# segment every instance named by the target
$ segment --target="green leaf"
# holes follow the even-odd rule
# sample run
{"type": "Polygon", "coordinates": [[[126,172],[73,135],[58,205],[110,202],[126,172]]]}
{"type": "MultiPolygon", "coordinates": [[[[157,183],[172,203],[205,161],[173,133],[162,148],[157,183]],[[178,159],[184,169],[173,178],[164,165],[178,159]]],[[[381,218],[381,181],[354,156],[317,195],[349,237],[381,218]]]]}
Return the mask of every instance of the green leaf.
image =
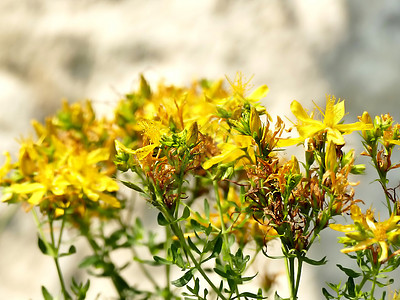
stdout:
{"type": "Polygon", "coordinates": [[[86,295],[88,290],[90,286],[90,280],[88,280],[85,284],[81,283],[78,284],[73,277],[72,280],[71,289],[75,296],[77,297],[73,298],[77,300],[82,300],[86,299],[86,295]]]}
{"type": "Polygon", "coordinates": [[[339,264],[336,264],[336,266],[340,269],[348,276],[353,278],[357,278],[357,277],[361,276],[361,273],[359,273],[351,269],[347,268],[344,267],[339,264]]]}
{"type": "Polygon", "coordinates": [[[217,115],[221,118],[230,118],[232,115],[233,114],[229,112],[221,107],[217,106],[217,115]]]}
{"type": "Polygon", "coordinates": [[[305,257],[302,258],[304,262],[305,262],[312,265],[319,266],[317,265],[322,265],[326,264],[327,260],[326,261],[326,256],[324,257],[320,260],[315,260],[305,257]]]}
{"type": "Polygon", "coordinates": [[[97,264],[97,263],[102,260],[96,255],[91,255],[93,256],[89,256],[85,257],[79,265],[79,268],[83,268],[91,266],[97,264]]]}
{"type": "Polygon", "coordinates": [[[67,253],[64,253],[60,254],[60,257],[72,255],[72,254],[76,253],[76,247],[73,245],[71,245],[67,253]]]}
{"type": "MultiPolygon", "coordinates": [[[[199,278],[196,278],[195,280],[195,284],[193,288],[189,286],[187,286],[187,289],[194,295],[198,295],[200,287],[199,282],[199,278]]],[[[183,293],[184,295],[188,295],[189,294],[183,293]]]]}
{"type": "Polygon", "coordinates": [[[171,244],[170,251],[172,255],[173,261],[173,263],[177,265],[179,267],[183,269],[184,267],[185,269],[185,264],[183,259],[182,256],[181,250],[180,246],[179,249],[175,244],[171,244]]]}
{"type": "Polygon", "coordinates": [[[166,265],[163,263],[159,263],[154,260],[148,260],[140,259],[136,257],[134,257],[133,260],[141,264],[152,265],[150,266],[155,266],[166,265]]]}
{"type": "Polygon", "coordinates": [[[347,287],[348,293],[350,297],[355,297],[355,285],[354,281],[352,277],[349,277],[346,286],[347,284],[347,287]]]}
{"type": "Polygon", "coordinates": [[[154,261],[157,263],[165,265],[171,265],[174,263],[171,261],[158,256],[153,256],[154,261]]]}
{"type": "Polygon", "coordinates": [[[179,220],[179,221],[184,220],[185,220],[190,217],[190,210],[188,206],[185,206],[182,216],[179,220]]]}
{"type": "Polygon", "coordinates": [[[258,274],[257,272],[256,274],[252,276],[242,277],[241,279],[243,282],[250,281],[255,278],[258,274]]]}
{"type": "Polygon", "coordinates": [[[222,237],[220,236],[222,235],[218,235],[215,242],[214,249],[213,248],[212,256],[216,256],[220,254],[222,249],[223,241],[222,237]]]}
{"type": "Polygon", "coordinates": [[[145,195],[145,191],[137,185],[131,182],[121,180],[121,184],[122,183],[129,188],[141,193],[144,193],[145,195]]]}
{"type": "Polygon", "coordinates": [[[229,276],[226,272],[221,270],[217,268],[213,268],[214,272],[218,274],[219,275],[224,278],[228,278],[229,276]]]}
{"type": "Polygon", "coordinates": [[[157,221],[160,226],[166,226],[170,224],[170,221],[169,223],[161,212],[160,212],[157,217],[157,221]]]}
{"type": "Polygon", "coordinates": [[[40,250],[43,254],[48,255],[55,258],[57,257],[57,252],[55,248],[51,245],[47,243],[45,243],[38,235],[38,246],[40,250]]]}
{"type": "MultiPolygon", "coordinates": [[[[198,232],[205,231],[206,231],[207,228],[194,219],[191,219],[190,222],[191,227],[196,231],[198,232]]],[[[206,222],[206,220],[203,221],[206,222]]],[[[197,214],[196,215],[197,217],[197,214]]]]}
{"type": "Polygon", "coordinates": [[[332,299],[335,297],[330,294],[328,292],[325,288],[322,288],[322,292],[326,299],[332,299]]]}
{"type": "Polygon", "coordinates": [[[245,292],[241,293],[235,297],[231,299],[241,298],[239,297],[241,297],[257,299],[265,299],[267,298],[262,296],[249,292],[245,292]]]}
{"type": "Polygon", "coordinates": [[[192,241],[190,238],[190,237],[187,238],[188,242],[188,243],[191,249],[195,251],[196,253],[200,255],[201,253],[201,252],[197,247],[192,241]]]}
{"type": "Polygon", "coordinates": [[[186,285],[193,277],[192,270],[188,270],[183,276],[178,279],[171,282],[171,283],[177,287],[182,287],[186,285]]]}
{"type": "Polygon", "coordinates": [[[208,221],[210,217],[210,210],[208,201],[205,197],[204,202],[204,213],[207,219],[208,221]]]}
{"type": "Polygon", "coordinates": [[[53,300],[53,297],[52,296],[44,286],[41,287],[42,294],[44,298],[44,300],[53,300]]]}
{"type": "Polygon", "coordinates": [[[390,285],[394,282],[394,280],[392,277],[389,281],[388,279],[388,282],[383,283],[383,282],[376,281],[376,284],[380,287],[382,288],[383,287],[390,285]]]}

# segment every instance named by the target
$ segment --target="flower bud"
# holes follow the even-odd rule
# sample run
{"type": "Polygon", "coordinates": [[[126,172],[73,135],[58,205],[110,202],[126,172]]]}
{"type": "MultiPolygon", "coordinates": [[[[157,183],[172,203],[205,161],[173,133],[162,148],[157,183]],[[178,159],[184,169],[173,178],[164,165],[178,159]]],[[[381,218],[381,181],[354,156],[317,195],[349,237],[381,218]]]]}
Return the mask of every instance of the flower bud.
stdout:
{"type": "Polygon", "coordinates": [[[250,128],[251,133],[253,137],[258,137],[260,132],[261,125],[261,121],[259,115],[257,111],[253,106],[251,109],[249,126],[250,128]]]}
{"type": "Polygon", "coordinates": [[[190,147],[194,146],[197,142],[198,136],[198,127],[197,122],[194,122],[190,127],[187,133],[186,140],[187,146],[190,147]]]}

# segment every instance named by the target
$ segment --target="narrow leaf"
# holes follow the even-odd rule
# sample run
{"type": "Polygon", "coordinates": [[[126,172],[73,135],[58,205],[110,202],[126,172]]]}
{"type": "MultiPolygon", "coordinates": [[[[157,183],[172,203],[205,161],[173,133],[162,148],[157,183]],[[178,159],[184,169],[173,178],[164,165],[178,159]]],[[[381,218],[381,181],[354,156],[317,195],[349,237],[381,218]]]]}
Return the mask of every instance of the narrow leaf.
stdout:
{"type": "Polygon", "coordinates": [[[167,265],[171,265],[174,263],[171,261],[158,256],[153,256],[154,261],[160,264],[167,265]]]}
{"type": "Polygon", "coordinates": [[[100,261],[99,257],[96,255],[91,256],[85,257],[79,265],[79,268],[83,268],[88,267],[94,265],[100,261]]]}
{"type": "Polygon", "coordinates": [[[352,277],[349,277],[347,283],[347,288],[348,292],[351,297],[355,297],[355,285],[354,281],[352,277]]]}
{"type": "Polygon", "coordinates": [[[209,204],[207,199],[204,199],[204,213],[207,219],[208,221],[210,216],[210,211],[209,204]]]}
{"type": "Polygon", "coordinates": [[[183,276],[178,279],[171,282],[171,283],[177,287],[182,287],[186,285],[192,278],[193,277],[192,270],[188,270],[183,276]]]}
{"type": "Polygon", "coordinates": [[[181,220],[185,220],[190,217],[190,210],[188,206],[185,206],[182,216],[180,219],[181,220]]]}
{"type": "Polygon", "coordinates": [[[339,264],[336,264],[336,266],[340,269],[348,276],[353,278],[357,278],[357,277],[361,276],[361,274],[351,269],[347,268],[344,267],[339,264]]]}
{"type": "Polygon", "coordinates": [[[157,221],[160,226],[166,226],[170,224],[166,219],[162,213],[160,212],[157,217],[157,221]]]}
{"type": "Polygon", "coordinates": [[[189,236],[188,238],[188,243],[191,249],[195,251],[196,253],[200,255],[201,253],[201,252],[197,247],[192,241],[189,236]]]}
{"type": "Polygon", "coordinates": [[[122,183],[129,188],[141,193],[145,193],[143,189],[137,185],[131,182],[127,181],[125,181],[121,180],[122,183]]]}
{"type": "Polygon", "coordinates": [[[67,253],[64,253],[60,254],[60,257],[72,255],[72,254],[76,253],[76,247],[73,245],[71,245],[67,253]]]}
{"type": "Polygon", "coordinates": [[[324,257],[320,260],[315,260],[305,257],[302,258],[304,262],[305,262],[312,265],[319,266],[317,265],[322,265],[326,264],[327,260],[326,261],[326,256],[324,257]]]}
{"type": "Polygon", "coordinates": [[[43,254],[48,255],[53,257],[57,257],[57,255],[56,251],[50,244],[46,243],[38,236],[38,246],[40,250],[43,254]]]}
{"type": "Polygon", "coordinates": [[[41,287],[43,298],[44,296],[44,300],[53,300],[53,297],[52,296],[44,286],[41,287]]]}

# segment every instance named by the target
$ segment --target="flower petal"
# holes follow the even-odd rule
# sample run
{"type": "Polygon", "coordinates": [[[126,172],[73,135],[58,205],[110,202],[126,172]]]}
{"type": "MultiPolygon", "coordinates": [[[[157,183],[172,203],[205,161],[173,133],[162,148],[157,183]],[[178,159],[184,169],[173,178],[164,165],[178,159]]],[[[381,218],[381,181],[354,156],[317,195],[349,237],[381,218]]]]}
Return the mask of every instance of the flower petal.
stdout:
{"type": "Polygon", "coordinates": [[[267,85],[263,85],[259,87],[249,96],[245,98],[249,99],[247,100],[258,101],[263,98],[268,94],[269,89],[267,85]]]}
{"type": "Polygon", "coordinates": [[[366,249],[371,245],[375,243],[377,241],[374,239],[369,239],[365,240],[356,244],[355,246],[349,248],[345,248],[340,251],[343,253],[347,253],[355,251],[365,250],[366,249]]]}

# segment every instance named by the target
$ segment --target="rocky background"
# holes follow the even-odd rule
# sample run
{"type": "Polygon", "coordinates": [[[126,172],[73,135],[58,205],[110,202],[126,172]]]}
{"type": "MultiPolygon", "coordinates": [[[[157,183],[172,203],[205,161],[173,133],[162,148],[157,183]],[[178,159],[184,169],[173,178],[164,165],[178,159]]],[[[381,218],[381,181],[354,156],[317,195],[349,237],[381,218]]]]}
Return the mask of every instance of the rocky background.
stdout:
{"type": "MultiPolygon", "coordinates": [[[[110,112],[121,96],[134,88],[141,72],[153,83],[162,78],[174,84],[188,84],[192,79],[204,77],[216,79],[226,76],[233,77],[238,70],[252,78],[253,85],[266,84],[271,88],[264,104],[273,114],[285,114],[290,118],[289,104],[295,98],[311,109],[313,101],[324,104],[326,93],[346,99],[347,121],[352,122],[366,109],[372,114],[391,113],[399,122],[400,78],[400,3],[396,0],[370,1],[318,0],[289,1],[275,0],[202,0],[148,1],[130,0],[1,0],[0,8],[0,150],[17,150],[16,138],[31,134],[30,119],[42,120],[60,107],[63,98],[73,101],[89,98],[94,101],[99,111],[110,112]]],[[[0,299],[41,299],[40,285],[44,285],[54,292],[58,290],[54,267],[49,258],[41,255],[36,245],[35,225],[31,216],[19,211],[16,216],[3,204],[0,210],[0,299]]],[[[301,299],[322,299],[321,288],[325,281],[340,281],[335,266],[341,260],[335,234],[329,232],[312,254],[317,258],[327,254],[331,257],[327,268],[306,268],[301,299]]],[[[375,185],[356,189],[358,197],[380,197],[375,185]]],[[[104,290],[104,300],[115,295],[101,280],[93,283],[93,289],[104,290]]],[[[94,290],[88,299],[95,299],[96,294],[94,290]]],[[[376,198],[374,206],[381,201],[376,198]]],[[[68,274],[68,260],[65,264],[68,274]]]]}

